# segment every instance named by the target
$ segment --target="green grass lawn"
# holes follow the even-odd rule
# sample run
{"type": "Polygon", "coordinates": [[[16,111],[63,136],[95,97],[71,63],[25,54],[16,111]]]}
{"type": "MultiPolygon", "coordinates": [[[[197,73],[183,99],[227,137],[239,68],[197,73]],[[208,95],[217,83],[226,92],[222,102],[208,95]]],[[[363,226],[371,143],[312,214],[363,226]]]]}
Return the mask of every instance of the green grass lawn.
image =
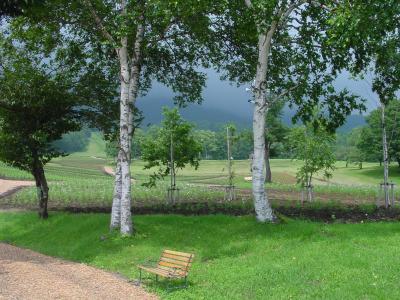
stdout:
{"type": "MultiPolygon", "coordinates": [[[[382,181],[383,173],[383,167],[379,167],[379,163],[363,163],[363,169],[359,169],[357,166],[349,165],[346,169],[344,161],[338,161],[336,164],[336,169],[333,173],[333,177],[328,181],[332,184],[338,184],[351,186],[354,185],[377,185],[382,181]]],[[[227,182],[227,162],[219,160],[202,160],[197,170],[191,167],[186,168],[178,171],[178,180],[183,181],[193,181],[207,183],[217,182],[223,184],[227,182]]],[[[271,159],[271,168],[274,182],[280,184],[294,184],[296,181],[296,175],[297,169],[301,166],[301,162],[295,160],[285,159],[271,159]]],[[[236,184],[242,185],[246,187],[252,183],[244,181],[244,177],[251,176],[249,160],[239,160],[234,162],[233,169],[235,176],[236,184]]],[[[142,161],[135,160],[132,164],[132,174],[140,178],[147,176],[156,170],[144,170],[143,167],[146,164],[142,161]]],[[[394,163],[390,168],[391,180],[395,183],[400,185],[400,168],[394,163]]],[[[317,175],[314,184],[319,185],[326,185],[327,183],[321,175],[317,175]]]]}
{"type": "Polygon", "coordinates": [[[279,225],[259,224],[251,217],[205,216],[200,217],[166,216],[138,216],[134,218],[138,234],[131,238],[123,238],[108,234],[109,215],[99,214],[81,214],[77,215],[53,213],[48,221],[39,221],[35,213],[0,213],[0,239],[53,256],[86,263],[122,274],[131,279],[137,278],[138,274],[135,265],[149,259],[157,259],[164,248],[196,253],[196,259],[189,277],[190,285],[188,289],[168,292],[164,285],[156,285],[147,281],[147,288],[165,299],[400,299],[398,275],[400,271],[400,223],[328,224],[291,220],[279,225]],[[101,236],[108,237],[102,241],[101,236]]]}

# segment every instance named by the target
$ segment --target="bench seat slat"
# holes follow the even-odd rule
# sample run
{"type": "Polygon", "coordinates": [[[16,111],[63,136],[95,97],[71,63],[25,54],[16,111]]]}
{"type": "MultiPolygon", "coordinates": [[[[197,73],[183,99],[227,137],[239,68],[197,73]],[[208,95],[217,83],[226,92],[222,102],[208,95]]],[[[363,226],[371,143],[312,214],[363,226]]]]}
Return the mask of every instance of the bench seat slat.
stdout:
{"type": "Polygon", "coordinates": [[[163,277],[170,278],[184,277],[187,274],[184,272],[180,271],[174,272],[173,270],[169,269],[153,268],[143,266],[139,266],[139,268],[151,273],[156,274],[163,277]]]}
{"type": "Polygon", "coordinates": [[[185,262],[169,258],[162,256],[160,259],[160,261],[162,261],[177,265],[181,266],[186,267],[190,264],[190,261],[185,262]]]}
{"type": "Polygon", "coordinates": [[[192,257],[193,257],[193,255],[188,253],[181,252],[169,250],[164,250],[164,253],[166,253],[175,255],[189,258],[192,257]]]}
{"type": "Polygon", "coordinates": [[[177,269],[186,270],[187,268],[187,266],[183,266],[167,262],[163,261],[160,261],[158,265],[160,266],[169,267],[167,268],[177,269]]]}
{"type": "Polygon", "coordinates": [[[192,258],[188,257],[179,256],[167,253],[163,253],[162,256],[163,257],[164,257],[180,261],[185,262],[192,261],[192,258]]]}

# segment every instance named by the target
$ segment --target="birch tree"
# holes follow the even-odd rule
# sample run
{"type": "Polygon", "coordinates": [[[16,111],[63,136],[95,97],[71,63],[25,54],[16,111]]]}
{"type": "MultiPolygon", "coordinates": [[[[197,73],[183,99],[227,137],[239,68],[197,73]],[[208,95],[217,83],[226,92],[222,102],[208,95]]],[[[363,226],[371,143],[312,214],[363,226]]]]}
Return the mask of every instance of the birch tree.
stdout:
{"type": "Polygon", "coordinates": [[[250,0],[236,0],[226,4],[221,15],[215,22],[215,28],[219,52],[216,63],[221,71],[225,71],[225,77],[240,84],[252,83],[251,87],[254,105],[253,116],[254,154],[252,170],[254,206],[257,220],[263,222],[276,220],[264,188],[265,146],[265,113],[276,100],[287,99],[290,107],[295,108],[297,112],[294,119],[310,120],[314,106],[319,103],[322,108],[319,116],[323,124],[332,130],[343,123],[346,116],[354,109],[362,109],[363,105],[358,102],[358,98],[349,94],[346,90],[336,91],[332,83],[343,65],[335,63],[339,60],[333,46],[327,46],[327,32],[329,28],[329,18],[339,4],[335,1],[278,0],[272,1],[250,0]]]}
{"type": "Polygon", "coordinates": [[[186,102],[201,102],[201,90],[205,83],[205,75],[197,70],[201,63],[207,66],[202,45],[203,33],[209,26],[205,13],[211,1],[182,0],[178,1],[145,0],[97,1],[90,0],[76,1],[58,0],[46,3],[47,12],[36,15],[36,19],[48,26],[56,27],[64,33],[64,38],[69,39],[75,48],[79,48],[82,52],[98,53],[110,66],[114,66],[115,77],[119,78],[120,93],[119,152],[118,154],[110,229],[120,229],[121,234],[130,235],[134,231],[131,215],[131,176],[130,169],[133,132],[133,113],[139,94],[144,94],[151,86],[152,81],[156,80],[168,86],[176,93],[175,102],[181,106],[186,102]]]}

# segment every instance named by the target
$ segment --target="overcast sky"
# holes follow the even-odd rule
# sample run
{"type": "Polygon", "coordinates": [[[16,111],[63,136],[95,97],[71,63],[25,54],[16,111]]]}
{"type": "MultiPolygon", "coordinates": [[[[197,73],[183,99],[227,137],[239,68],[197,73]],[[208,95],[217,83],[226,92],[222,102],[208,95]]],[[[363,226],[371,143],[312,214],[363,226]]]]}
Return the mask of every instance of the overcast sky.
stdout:
{"type": "MultiPolygon", "coordinates": [[[[203,93],[204,102],[201,105],[206,109],[211,109],[219,111],[223,113],[245,116],[251,116],[252,112],[252,104],[248,103],[250,95],[246,90],[246,86],[239,87],[226,81],[221,81],[219,74],[212,70],[207,70],[208,79],[206,88],[203,93]]],[[[343,73],[336,81],[336,88],[341,89],[346,88],[355,94],[367,99],[367,103],[368,111],[377,108],[377,95],[372,92],[370,84],[370,78],[356,81],[351,79],[348,73],[343,73]]],[[[155,83],[148,95],[138,100],[138,107],[144,109],[145,115],[149,112],[150,108],[158,110],[161,106],[166,105],[172,106],[173,93],[166,87],[160,84],[155,83]]],[[[356,115],[358,112],[354,112],[356,115]]]]}

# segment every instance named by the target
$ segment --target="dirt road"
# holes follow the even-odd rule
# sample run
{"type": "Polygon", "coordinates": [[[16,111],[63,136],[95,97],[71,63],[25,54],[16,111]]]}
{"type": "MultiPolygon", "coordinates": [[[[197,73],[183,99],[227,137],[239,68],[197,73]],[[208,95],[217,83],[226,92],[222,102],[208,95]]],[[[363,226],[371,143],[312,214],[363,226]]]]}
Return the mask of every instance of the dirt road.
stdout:
{"type": "Polygon", "coordinates": [[[26,181],[10,180],[0,179],[0,198],[7,196],[11,194],[24,187],[31,186],[33,186],[35,183],[32,181],[26,181]]]}

